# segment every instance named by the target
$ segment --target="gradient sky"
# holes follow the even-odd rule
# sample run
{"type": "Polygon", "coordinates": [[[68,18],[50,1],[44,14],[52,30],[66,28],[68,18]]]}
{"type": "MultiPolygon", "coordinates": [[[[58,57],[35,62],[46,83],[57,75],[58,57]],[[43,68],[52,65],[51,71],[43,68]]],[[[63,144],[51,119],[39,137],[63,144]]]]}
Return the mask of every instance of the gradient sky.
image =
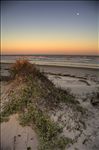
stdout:
{"type": "Polygon", "coordinates": [[[2,1],[1,10],[1,48],[2,54],[82,54],[95,55],[99,54],[98,49],[98,32],[99,30],[98,25],[99,21],[97,20],[98,18],[99,13],[97,7],[98,9],[98,3],[90,1],[50,1],[33,1],[2,1]]]}

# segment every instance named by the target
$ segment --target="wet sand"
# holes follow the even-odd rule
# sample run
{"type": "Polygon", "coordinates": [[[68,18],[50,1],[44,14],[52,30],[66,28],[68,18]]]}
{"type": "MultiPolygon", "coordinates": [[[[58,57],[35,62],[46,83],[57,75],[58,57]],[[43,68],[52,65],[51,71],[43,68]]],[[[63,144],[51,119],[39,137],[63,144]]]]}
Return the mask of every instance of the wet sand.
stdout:
{"type": "MultiPolygon", "coordinates": [[[[59,74],[65,75],[64,74],[68,76],[81,77],[91,78],[91,79],[99,81],[99,69],[88,68],[72,67],[55,66],[43,65],[37,65],[38,68],[42,71],[46,73],[50,73],[59,74]]],[[[1,75],[4,76],[8,76],[9,74],[9,68],[10,68],[12,64],[10,63],[1,63],[1,75]]]]}

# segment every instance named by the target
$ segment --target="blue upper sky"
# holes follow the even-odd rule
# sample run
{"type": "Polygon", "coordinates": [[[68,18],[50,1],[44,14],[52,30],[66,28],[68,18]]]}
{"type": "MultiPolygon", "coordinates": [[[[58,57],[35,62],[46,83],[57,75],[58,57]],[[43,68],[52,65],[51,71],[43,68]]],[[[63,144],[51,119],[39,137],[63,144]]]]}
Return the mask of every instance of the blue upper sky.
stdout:
{"type": "Polygon", "coordinates": [[[81,53],[83,54],[82,50],[84,50],[84,53],[92,54],[97,53],[98,43],[98,26],[97,22],[98,14],[98,3],[94,1],[48,1],[33,1],[4,1],[6,2],[2,2],[1,17],[1,23],[2,35],[1,33],[2,41],[2,51],[5,53],[14,53],[17,49],[17,51],[26,52],[27,49],[31,53],[62,53],[81,53]]]}

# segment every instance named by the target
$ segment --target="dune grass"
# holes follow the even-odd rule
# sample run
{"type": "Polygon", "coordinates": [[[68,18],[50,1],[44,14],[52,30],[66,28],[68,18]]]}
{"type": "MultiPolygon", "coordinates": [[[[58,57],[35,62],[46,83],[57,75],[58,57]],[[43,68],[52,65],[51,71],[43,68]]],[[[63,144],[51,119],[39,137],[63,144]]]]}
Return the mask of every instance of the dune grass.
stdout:
{"type": "Polygon", "coordinates": [[[17,80],[17,82],[21,82],[19,81],[22,80],[21,84],[25,82],[25,84],[24,88],[18,87],[17,92],[19,94],[16,94],[16,90],[12,93],[11,93],[9,97],[9,101],[4,104],[3,107],[1,114],[1,122],[2,122],[8,118],[11,114],[18,113],[19,115],[19,120],[21,125],[26,126],[24,125],[29,125],[36,130],[37,133],[39,138],[39,150],[64,150],[67,144],[72,143],[72,141],[70,138],[62,136],[63,129],[57,124],[51,120],[47,112],[48,111],[55,108],[60,106],[60,102],[70,106],[71,107],[75,107],[78,111],[82,111],[81,107],[79,107],[79,105],[78,101],[76,101],[75,97],[69,92],[60,88],[56,88],[54,84],[42,73],[37,69],[35,65],[30,63],[26,60],[17,60],[10,70],[11,77],[13,80],[17,80]]]}

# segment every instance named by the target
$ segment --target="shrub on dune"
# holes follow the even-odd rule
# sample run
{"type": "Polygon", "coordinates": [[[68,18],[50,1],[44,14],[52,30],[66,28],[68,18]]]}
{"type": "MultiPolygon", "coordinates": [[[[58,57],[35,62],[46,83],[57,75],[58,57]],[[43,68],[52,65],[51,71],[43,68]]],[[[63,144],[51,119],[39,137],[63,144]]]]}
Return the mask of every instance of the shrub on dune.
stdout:
{"type": "Polygon", "coordinates": [[[31,75],[34,76],[38,75],[40,73],[38,69],[36,68],[35,64],[31,64],[28,60],[24,59],[19,59],[21,60],[17,60],[15,64],[13,64],[10,70],[11,77],[14,78],[17,76],[15,75],[19,76],[23,76],[23,77],[31,75]]]}

